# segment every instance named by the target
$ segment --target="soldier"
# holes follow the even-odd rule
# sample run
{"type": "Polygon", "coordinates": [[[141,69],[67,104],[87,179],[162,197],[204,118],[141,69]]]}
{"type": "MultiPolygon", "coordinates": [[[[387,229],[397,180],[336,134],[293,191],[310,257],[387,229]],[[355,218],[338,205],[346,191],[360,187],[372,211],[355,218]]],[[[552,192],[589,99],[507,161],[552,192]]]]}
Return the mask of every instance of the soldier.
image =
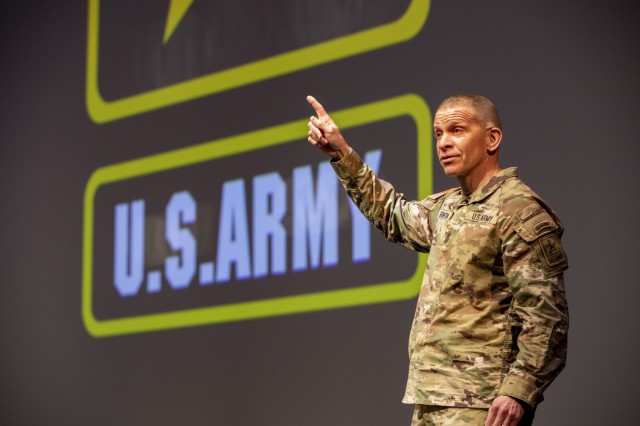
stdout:
{"type": "Polygon", "coordinates": [[[387,182],[380,179],[347,144],[338,127],[314,97],[306,98],[317,114],[309,119],[308,141],[331,158],[331,163],[348,194],[366,217],[389,240],[412,250],[430,253],[419,296],[409,342],[409,376],[403,402],[415,405],[412,425],[530,425],[544,391],[564,367],[566,359],[568,313],[562,272],[569,266],[560,241],[563,228],[558,218],[549,206],[517,177],[517,168],[500,169],[498,155],[502,134],[500,118],[493,104],[483,96],[464,94],[446,98],[437,109],[434,119],[434,131],[439,161],[446,175],[457,178],[459,186],[419,201],[408,201],[387,182]]]}

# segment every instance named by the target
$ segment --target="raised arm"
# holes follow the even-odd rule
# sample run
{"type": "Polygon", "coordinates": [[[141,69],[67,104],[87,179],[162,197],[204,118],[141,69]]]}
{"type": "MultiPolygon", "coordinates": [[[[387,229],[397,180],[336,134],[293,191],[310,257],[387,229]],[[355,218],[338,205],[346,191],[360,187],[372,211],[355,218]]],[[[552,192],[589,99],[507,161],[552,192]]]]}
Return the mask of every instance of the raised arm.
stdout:
{"type": "Polygon", "coordinates": [[[317,115],[310,118],[309,123],[308,142],[321,150],[332,159],[331,163],[347,193],[357,207],[371,223],[383,233],[386,239],[417,251],[429,251],[433,232],[429,226],[433,202],[408,201],[402,194],[397,192],[390,183],[378,178],[372,169],[364,163],[358,154],[350,148],[337,126],[321,104],[313,96],[308,96],[307,100],[314,109],[317,115]]]}

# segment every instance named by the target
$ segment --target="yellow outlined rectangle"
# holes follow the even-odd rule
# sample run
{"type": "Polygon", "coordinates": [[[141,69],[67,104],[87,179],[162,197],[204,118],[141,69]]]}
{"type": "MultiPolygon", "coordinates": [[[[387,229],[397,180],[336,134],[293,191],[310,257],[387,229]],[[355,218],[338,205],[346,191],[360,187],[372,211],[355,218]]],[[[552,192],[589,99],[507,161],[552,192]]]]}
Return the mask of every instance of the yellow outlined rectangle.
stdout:
{"type": "Polygon", "coordinates": [[[105,100],[100,93],[98,77],[100,9],[100,0],[88,0],[88,14],[86,100],[88,112],[94,122],[103,123],[183,102],[297,71],[411,39],[420,31],[426,21],[430,6],[430,0],[412,0],[404,14],[395,21],[331,40],[252,62],[147,92],[112,101],[105,100]]]}
{"type": "MultiPolygon", "coordinates": [[[[419,290],[427,255],[419,255],[416,269],[411,277],[404,281],[374,284],[352,288],[223,305],[116,319],[98,320],[93,314],[93,262],[94,204],[97,191],[103,185],[204,162],[257,149],[288,143],[306,143],[306,119],[176,150],[101,168],[93,173],[86,186],[84,204],[82,306],[83,322],[89,333],[97,337],[118,335],[207,324],[211,324],[289,314],[386,302],[407,299],[415,296],[419,290]]],[[[432,192],[432,141],[431,118],[428,106],[422,98],[413,93],[332,113],[332,118],[344,129],[403,116],[411,116],[416,126],[417,191],[419,199],[432,192]]]]}

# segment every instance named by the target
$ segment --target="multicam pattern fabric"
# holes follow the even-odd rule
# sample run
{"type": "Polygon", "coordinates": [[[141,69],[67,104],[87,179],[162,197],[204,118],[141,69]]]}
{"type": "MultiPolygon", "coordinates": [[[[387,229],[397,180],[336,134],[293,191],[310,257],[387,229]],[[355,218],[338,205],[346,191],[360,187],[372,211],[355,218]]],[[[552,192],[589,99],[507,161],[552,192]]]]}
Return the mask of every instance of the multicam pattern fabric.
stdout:
{"type": "MultiPolygon", "coordinates": [[[[411,426],[457,426],[461,425],[474,426],[485,426],[488,415],[488,409],[477,408],[449,407],[422,405],[415,405],[413,413],[411,426]]],[[[524,416],[518,422],[518,426],[532,426],[535,413],[533,409],[525,410],[524,416]]]]}
{"type": "Polygon", "coordinates": [[[460,425],[479,426],[484,426],[488,415],[488,410],[484,409],[470,408],[448,407],[422,406],[418,404],[414,409],[411,426],[456,426],[460,425]]]}
{"type": "Polygon", "coordinates": [[[409,343],[410,368],[404,403],[456,407],[487,408],[499,393],[515,397],[534,407],[542,400],[542,393],[565,366],[568,323],[568,313],[562,272],[567,268],[567,259],[560,241],[562,227],[556,215],[538,196],[519,179],[515,168],[504,169],[466,199],[459,188],[434,195],[420,201],[408,201],[387,182],[380,180],[354,151],[340,161],[331,163],[347,192],[370,222],[389,240],[412,250],[430,253],[418,300],[409,343]]]}

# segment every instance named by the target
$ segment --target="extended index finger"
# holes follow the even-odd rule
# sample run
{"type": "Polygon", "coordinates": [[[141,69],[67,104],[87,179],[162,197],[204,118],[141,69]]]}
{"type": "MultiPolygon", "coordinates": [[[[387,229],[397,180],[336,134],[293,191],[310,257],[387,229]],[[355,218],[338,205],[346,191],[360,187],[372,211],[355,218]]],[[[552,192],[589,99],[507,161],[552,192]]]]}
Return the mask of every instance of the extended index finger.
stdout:
{"type": "Polygon", "coordinates": [[[324,116],[328,116],[328,114],[325,110],[323,106],[312,96],[308,95],[306,99],[307,99],[308,102],[314,109],[319,118],[324,116]]]}

